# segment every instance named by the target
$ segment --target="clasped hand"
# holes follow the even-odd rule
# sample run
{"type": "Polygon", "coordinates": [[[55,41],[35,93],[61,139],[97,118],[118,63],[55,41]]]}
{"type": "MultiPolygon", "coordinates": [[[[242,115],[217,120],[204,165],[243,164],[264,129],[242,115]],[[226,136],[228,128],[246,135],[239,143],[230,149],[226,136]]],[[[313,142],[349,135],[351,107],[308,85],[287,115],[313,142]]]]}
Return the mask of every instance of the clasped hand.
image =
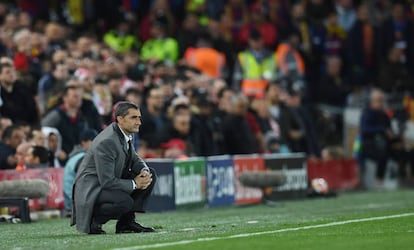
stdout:
{"type": "Polygon", "coordinates": [[[144,171],[140,171],[142,172],[134,178],[134,180],[136,184],[138,189],[144,190],[148,188],[148,187],[152,182],[152,175],[149,171],[145,170],[144,171]]]}

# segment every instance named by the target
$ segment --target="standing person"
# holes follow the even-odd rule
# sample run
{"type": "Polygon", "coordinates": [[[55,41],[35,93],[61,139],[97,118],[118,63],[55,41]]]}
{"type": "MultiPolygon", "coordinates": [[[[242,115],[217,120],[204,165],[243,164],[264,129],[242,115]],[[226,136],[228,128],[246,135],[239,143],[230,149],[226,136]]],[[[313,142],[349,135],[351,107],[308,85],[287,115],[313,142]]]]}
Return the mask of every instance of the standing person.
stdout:
{"type": "Polygon", "coordinates": [[[269,81],[274,80],[276,76],[275,73],[276,69],[274,53],[273,53],[264,47],[263,39],[261,33],[255,29],[251,29],[249,36],[249,48],[238,53],[238,59],[235,66],[233,80],[233,84],[236,89],[241,89],[244,95],[248,96],[261,98],[264,97],[265,90],[269,81]]]}
{"type": "Polygon", "coordinates": [[[362,113],[360,120],[360,128],[362,139],[362,155],[364,159],[369,159],[374,160],[377,166],[376,177],[378,187],[382,187],[385,175],[387,163],[391,156],[392,147],[393,142],[396,142],[396,137],[392,130],[390,118],[387,114],[386,109],[385,95],[381,90],[375,89],[370,93],[369,105],[362,113]]]}
{"type": "Polygon", "coordinates": [[[93,141],[80,166],[75,180],[73,192],[72,221],[71,225],[77,224],[78,231],[91,234],[105,234],[101,226],[111,219],[117,219],[116,233],[129,233],[154,232],[154,228],[144,227],[135,221],[135,212],[144,212],[144,206],[154,186],[156,179],[155,171],[149,168],[143,160],[136,155],[132,142],[132,134],[138,133],[141,122],[141,113],[137,105],[130,102],[119,102],[115,109],[115,121],[101,132],[93,141]]]}

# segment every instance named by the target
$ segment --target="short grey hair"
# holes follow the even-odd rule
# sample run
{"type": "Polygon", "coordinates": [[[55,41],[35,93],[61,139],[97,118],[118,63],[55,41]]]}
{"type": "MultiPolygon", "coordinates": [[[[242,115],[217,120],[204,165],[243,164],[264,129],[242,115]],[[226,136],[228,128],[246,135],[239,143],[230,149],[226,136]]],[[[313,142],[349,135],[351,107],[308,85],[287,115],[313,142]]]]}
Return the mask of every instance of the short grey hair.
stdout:
{"type": "Polygon", "coordinates": [[[130,108],[131,109],[135,109],[139,110],[139,106],[136,104],[132,102],[126,101],[122,101],[115,104],[114,118],[117,123],[117,119],[115,119],[119,116],[124,117],[128,114],[130,108]]]}

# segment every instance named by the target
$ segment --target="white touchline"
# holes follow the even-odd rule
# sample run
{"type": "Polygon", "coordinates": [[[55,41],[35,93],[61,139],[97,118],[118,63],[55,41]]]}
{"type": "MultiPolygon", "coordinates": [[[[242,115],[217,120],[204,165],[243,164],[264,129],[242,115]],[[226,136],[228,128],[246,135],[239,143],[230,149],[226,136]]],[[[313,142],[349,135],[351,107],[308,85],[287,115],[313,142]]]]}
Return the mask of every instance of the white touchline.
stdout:
{"type": "Polygon", "coordinates": [[[322,224],[306,226],[291,228],[287,228],[275,230],[259,232],[251,233],[246,233],[227,236],[217,237],[212,237],[200,238],[192,240],[186,240],[171,242],[159,243],[147,245],[136,246],[121,248],[116,248],[112,250],[137,250],[146,249],[159,248],[180,245],[184,245],[193,243],[198,242],[211,241],[228,239],[249,237],[253,236],[278,233],[293,231],[304,230],[318,228],[329,227],[353,223],[363,222],[370,221],[383,220],[403,217],[414,216],[414,213],[404,213],[402,214],[398,214],[385,216],[364,218],[358,219],[349,220],[333,222],[322,224]]]}

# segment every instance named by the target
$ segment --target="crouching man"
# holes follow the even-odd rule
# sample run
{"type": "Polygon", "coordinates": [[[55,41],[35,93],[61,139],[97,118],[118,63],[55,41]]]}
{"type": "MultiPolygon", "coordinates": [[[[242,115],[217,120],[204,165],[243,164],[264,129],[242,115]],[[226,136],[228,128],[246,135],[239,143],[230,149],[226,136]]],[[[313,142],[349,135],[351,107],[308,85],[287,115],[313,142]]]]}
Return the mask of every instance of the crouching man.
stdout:
{"type": "Polygon", "coordinates": [[[154,232],[153,228],[143,226],[135,221],[135,212],[144,212],[144,207],[150,195],[156,180],[156,176],[154,170],[148,167],[144,161],[136,155],[132,140],[132,133],[138,133],[141,122],[141,112],[136,104],[129,102],[119,102],[114,110],[115,121],[96,136],[88,150],[78,170],[73,189],[72,226],[76,224],[78,231],[91,234],[103,234],[102,225],[113,219],[117,220],[116,233],[131,233],[154,232]]]}

